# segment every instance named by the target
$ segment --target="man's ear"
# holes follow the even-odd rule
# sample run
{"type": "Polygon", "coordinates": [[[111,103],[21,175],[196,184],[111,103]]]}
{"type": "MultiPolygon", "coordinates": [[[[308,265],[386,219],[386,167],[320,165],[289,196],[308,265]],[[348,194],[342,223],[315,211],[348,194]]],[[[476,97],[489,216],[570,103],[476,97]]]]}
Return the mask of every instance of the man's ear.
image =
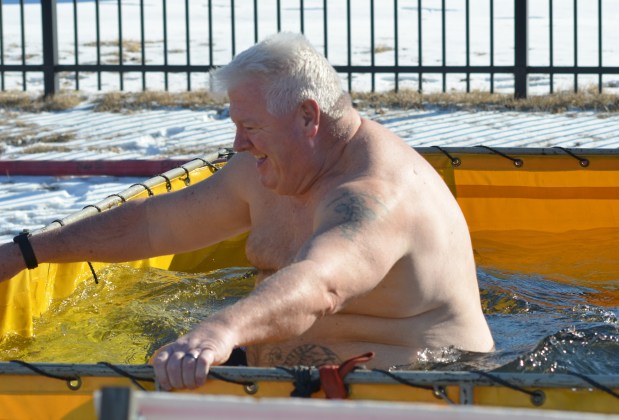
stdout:
{"type": "Polygon", "coordinates": [[[318,104],[314,99],[308,99],[303,101],[299,109],[300,115],[303,120],[303,128],[306,133],[309,137],[313,137],[317,135],[320,119],[320,108],[318,104]]]}

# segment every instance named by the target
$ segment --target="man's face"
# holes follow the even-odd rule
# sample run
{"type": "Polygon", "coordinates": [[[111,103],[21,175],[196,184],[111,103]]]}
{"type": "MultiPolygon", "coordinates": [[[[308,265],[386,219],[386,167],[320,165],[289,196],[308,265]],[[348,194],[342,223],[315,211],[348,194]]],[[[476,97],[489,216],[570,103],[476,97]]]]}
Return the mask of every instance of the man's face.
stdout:
{"type": "Polygon", "coordinates": [[[309,143],[303,133],[302,126],[303,120],[295,110],[283,117],[275,117],[266,110],[266,102],[260,90],[255,84],[244,83],[228,92],[230,101],[230,116],[236,127],[236,134],[234,144],[234,150],[241,152],[245,151],[252,154],[256,160],[256,167],[261,181],[264,186],[282,195],[292,195],[303,190],[306,180],[304,167],[308,163],[309,143]]]}

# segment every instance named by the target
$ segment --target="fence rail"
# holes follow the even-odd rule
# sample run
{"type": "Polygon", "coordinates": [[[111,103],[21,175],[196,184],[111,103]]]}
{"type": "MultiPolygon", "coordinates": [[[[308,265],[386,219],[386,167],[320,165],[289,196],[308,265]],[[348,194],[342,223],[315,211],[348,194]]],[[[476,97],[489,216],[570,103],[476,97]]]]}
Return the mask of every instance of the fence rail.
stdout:
{"type": "Polygon", "coordinates": [[[302,0],[271,3],[255,0],[143,0],[123,5],[121,0],[0,0],[0,89],[42,90],[47,96],[56,93],[60,88],[80,90],[147,90],[156,86],[169,91],[171,77],[184,76],[184,82],[175,84],[185,90],[208,85],[208,70],[224,64],[239,51],[256,42],[269,31],[293,30],[303,32],[320,47],[346,82],[348,90],[398,90],[409,87],[420,91],[477,90],[509,92],[519,99],[530,94],[532,74],[536,83],[552,94],[567,74],[572,78],[570,89],[579,91],[584,76],[600,92],[619,88],[619,65],[604,65],[619,54],[614,48],[619,45],[613,20],[605,14],[609,10],[619,18],[619,0],[547,0],[531,3],[527,0],[383,0],[302,0]],[[588,50],[597,50],[593,65],[581,65],[584,39],[588,50]],[[558,26],[571,28],[571,47],[557,39],[558,26]],[[547,62],[539,66],[529,58],[533,47],[537,57],[545,57],[547,62]],[[546,28],[535,28],[535,39],[531,40],[533,22],[545,21],[546,28]],[[573,64],[557,65],[558,57],[573,64]],[[481,30],[484,42],[474,42],[481,30]],[[546,38],[542,46],[538,38],[546,38]],[[535,4],[535,16],[530,15],[535,4]],[[564,16],[567,8],[571,16],[564,16]]]}

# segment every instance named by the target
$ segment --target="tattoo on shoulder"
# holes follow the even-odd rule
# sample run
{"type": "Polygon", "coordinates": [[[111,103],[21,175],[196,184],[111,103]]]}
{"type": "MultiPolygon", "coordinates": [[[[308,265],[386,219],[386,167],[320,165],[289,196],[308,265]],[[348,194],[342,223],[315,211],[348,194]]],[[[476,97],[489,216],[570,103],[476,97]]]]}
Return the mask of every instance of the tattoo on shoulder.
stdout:
{"type": "Polygon", "coordinates": [[[307,344],[294,348],[291,352],[286,355],[282,352],[280,348],[274,348],[268,355],[269,361],[272,365],[295,366],[320,366],[328,364],[340,364],[341,361],[335,352],[334,352],[327,347],[313,344],[307,344]]]}
{"type": "Polygon", "coordinates": [[[327,207],[332,209],[340,218],[339,228],[343,236],[352,240],[361,227],[362,223],[367,220],[373,220],[377,218],[376,214],[369,206],[369,202],[373,202],[382,204],[377,198],[367,194],[354,194],[350,192],[344,192],[328,204],[327,207]]]}

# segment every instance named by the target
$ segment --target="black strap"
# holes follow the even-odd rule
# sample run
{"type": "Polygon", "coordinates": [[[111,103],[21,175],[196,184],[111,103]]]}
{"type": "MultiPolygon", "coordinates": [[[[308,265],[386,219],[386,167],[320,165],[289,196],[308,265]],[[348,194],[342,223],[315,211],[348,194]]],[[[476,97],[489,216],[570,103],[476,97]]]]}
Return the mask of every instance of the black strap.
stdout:
{"type": "Polygon", "coordinates": [[[107,362],[102,361],[97,363],[97,364],[106,366],[107,367],[116,373],[131,380],[131,382],[135,385],[140,389],[144,391],[147,389],[143,386],[138,382],[140,380],[150,382],[155,382],[154,378],[141,378],[131,374],[116,366],[112,364],[107,362]]]}
{"type": "Polygon", "coordinates": [[[312,379],[311,368],[304,366],[297,366],[289,368],[280,366],[275,367],[282,370],[293,376],[293,382],[294,388],[290,395],[291,397],[310,398],[312,394],[320,390],[321,386],[319,378],[312,379]]]}
{"type": "Polygon", "coordinates": [[[31,245],[29,240],[30,234],[26,229],[23,232],[13,238],[14,243],[18,245],[22,254],[25,264],[28,269],[33,269],[38,267],[38,262],[35,255],[34,251],[31,245]]]}

